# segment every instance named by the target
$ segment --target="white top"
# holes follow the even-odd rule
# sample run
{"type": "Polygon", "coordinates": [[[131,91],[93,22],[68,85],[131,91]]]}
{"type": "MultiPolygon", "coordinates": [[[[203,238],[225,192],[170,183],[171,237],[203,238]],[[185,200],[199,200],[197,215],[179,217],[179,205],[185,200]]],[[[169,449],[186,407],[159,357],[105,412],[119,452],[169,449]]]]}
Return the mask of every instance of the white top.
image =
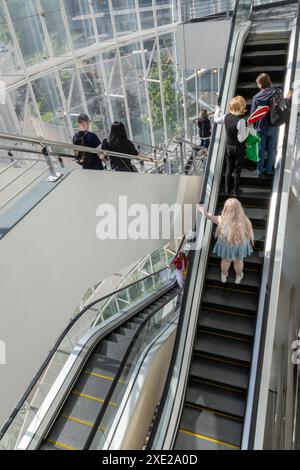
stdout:
{"type": "MultiPolygon", "coordinates": [[[[245,141],[250,133],[254,135],[256,134],[255,130],[253,128],[247,127],[245,119],[242,118],[238,121],[237,126],[238,133],[237,137],[239,142],[241,143],[245,141]]],[[[216,105],[216,108],[214,116],[214,122],[218,124],[224,124],[225,118],[226,115],[222,113],[220,107],[216,105]]]]}

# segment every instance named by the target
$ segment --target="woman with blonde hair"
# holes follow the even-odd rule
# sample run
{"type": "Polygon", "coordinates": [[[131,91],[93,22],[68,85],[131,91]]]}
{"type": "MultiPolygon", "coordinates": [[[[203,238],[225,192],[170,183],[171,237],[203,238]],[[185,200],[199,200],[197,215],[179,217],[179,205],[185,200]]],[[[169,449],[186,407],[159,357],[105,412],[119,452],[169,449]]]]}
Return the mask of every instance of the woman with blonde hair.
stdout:
{"type": "Polygon", "coordinates": [[[235,283],[239,285],[244,276],[243,269],[244,267],[243,258],[251,255],[253,251],[251,244],[254,245],[254,235],[252,225],[249,219],[246,215],[240,202],[234,198],[226,199],[221,215],[217,216],[207,213],[204,207],[199,206],[198,210],[207,218],[217,225],[216,236],[217,240],[213,249],[213,253],[222,258],[221,265],[221,282],[226,283],[230,266],[233,261],[236,277],[235,283]]]}
{"type": "Polygon", "coordinates": [[[242,96],[237,96],[231,99],[229,107],[229,113],[223,116],[219,107],[217,105],[214,117],[214,123],[225,124],[226,134],[227,134],[226,157],[225,189],[225,195],[230,195],[230,183],[232,174],[234,174],[234,186],[231,195],[234,197],[238,197],[241,192],[239,187],[240,183],[240,177],[243,165],[243,161],[245,156],[246,150],[245,141],[249,134],[250,128],[247,127],[245,119],[243,119],[247,106],[245,100],[242,96]]]}

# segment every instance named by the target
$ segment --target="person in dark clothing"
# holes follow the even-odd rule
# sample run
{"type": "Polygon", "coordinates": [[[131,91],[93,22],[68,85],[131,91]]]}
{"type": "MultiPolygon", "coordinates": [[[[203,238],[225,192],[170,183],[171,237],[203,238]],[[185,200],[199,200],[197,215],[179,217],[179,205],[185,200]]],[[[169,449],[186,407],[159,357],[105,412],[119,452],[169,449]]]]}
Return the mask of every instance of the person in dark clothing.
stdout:
{"type": "MultiPolygon", "coordinates": [[[[278,127],[272,126],[269,114],[268,114],[256,123],[255,128],[260,138],[259,151],[259,160],[257,164],[256,174],[260,177],[265,173],[269,176],[273,174],[273,167],[276,151],[278,132],[278,127]],[[267,160],[265,168],[265,154],[267,154],[267,160]]],[[[269,75],[264,72],[257,77],[256,82],[260,90],[253,98],[251,106],[251,114],[256,110],[258,106],[270,106],[270,102],[275,92],[275,89],[272,85],[271,79],[269,75]]],[[[290,91],[287,97],[288,101],[292,95],[290,91]]]]}
{"type": "Polygon", "coordinates": [[[237,96],[231,99],[229,108],[230,112],[225,115],[221,115],[219,107],[216,107],[214,122],[221,124],[225,124],[227,138],[226,153],[225,193],[228,197],[230,193],[230,183],[232,174],[234,174],[234,187],[231,195],[234,197],[238,197],[241,192],[239,187],[240,183],[240,178],[246,151],[245,141],[249,134],[252,130],[246,126],[246,121],[242,118],[246,111],[246,104],[245,99],[241,96],[237,96]]]}
{"type": "Polygon", "coordinates": [[[199,135],[201,139],[201,146],[205,147],[207,149],[209,148],[211,133],[211,124],[206,110],[202,110],[199,117],[198,122],[199,131],[199,135]]]}
{"type": "MultiPolygon", "coordinates": [[[[122,122],[115,121],[112,125],[110,134],[109,139],[104,139],[102,143],[101,149],[105,151],[109,155],[109,151],[117,152],[119,153],[137,156],[140,154],[132,142],[128,139],[125,127],[122,122]]],[[[109,156],[112,170],[118,171],[122,171],[133,172],[134,169],[129,158],[125,158],[114,156],[109,156]]]]}
{"type": "Polygon", "coordinates": [[[104,160],[104,156],[100,152],[101,141],[95,133],[89,131],[90,121],[89,117],[85,114],[80,114],[78,117],[79,131],[73,137],[73,145],[79,145],[99,149],[99,154],[93,153],[83,152],[79,151],[76,159],[83,169],[103,170],[103,165],[101,160],[104,160]]]}

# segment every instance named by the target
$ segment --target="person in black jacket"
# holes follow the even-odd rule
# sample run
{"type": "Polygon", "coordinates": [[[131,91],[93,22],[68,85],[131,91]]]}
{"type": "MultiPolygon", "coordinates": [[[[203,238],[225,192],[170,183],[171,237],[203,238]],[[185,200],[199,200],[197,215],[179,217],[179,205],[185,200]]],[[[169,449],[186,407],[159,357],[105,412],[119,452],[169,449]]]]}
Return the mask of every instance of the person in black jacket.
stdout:
{"type": "Polygon", "coordinates": [[[125,127],[122,122],[115,121],[112,125],[110,135],[108,139],[104,139],[102,143],[101,149],[105,151],[110,157],[111,169],[117,171],[123,171],[131,172],[135,171],[133,167],[129,158],[125,158],[114,156],[109,155],[109,151],[117,152],[119,153],[137,156],[140,154],[132,142],[128,139],[125,127]]]}
{"type": "Polygon", "coordinates": [[[201,146],[203,146],[207,149],[209,148],[211,133],[211,124],[206,110],[202,110],[199,117],[198,122],[199,131],[199,135],[201,139],[201,146]]]}
{"type": "Polygon", "coordinates": [[[226,151],[226,162],[225,185],[225,194],[227,197],[230,193],[231,179],[233,173],[234,176],[234,186],[231,195],[237,198],[242,191],[240,189],[240,177],[246,152],[246,146],[245,142],[249,134],[255,132],[254,130],[247,126],[244,116],[246,112],[247,105],[245,99],[241,96],[236,96],[230,100],[229,113],[223,115],[218,105],[214,117],[214,122],[220,124],[225,124],[227,138],[226,151]]]}
{"type": "Polygon", "coordinates": [[[99,154],[93,153],[84,152],[79,151],[76,157],[77,162],[81,165],[83,169],[103,170],[103,165],[101,160],[104,160],[104,156],[100,152],[101,141],[95,133],[89,131],[90,121],[89,117],[85,114],[80,114],[78,117],[79,131],[73,137],[73,144],[76,145],[89,147],[99,149],[99,154]]]}

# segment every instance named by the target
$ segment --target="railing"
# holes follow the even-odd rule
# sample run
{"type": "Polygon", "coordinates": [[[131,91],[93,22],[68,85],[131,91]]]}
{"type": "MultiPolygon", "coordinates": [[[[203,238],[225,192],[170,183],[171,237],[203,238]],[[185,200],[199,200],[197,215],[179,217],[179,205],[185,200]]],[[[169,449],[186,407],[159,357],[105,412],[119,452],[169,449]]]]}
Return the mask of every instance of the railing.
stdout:
{"type": "Polygon", "coordinates": [[[142,356],[143,356],[154,339],[158,338],[166,328],[170,326],[178,317],[178,311],[180,304],[180,294],[173,299],[145,320],[139,328],[124,357],[106,399],[94,428],[94,432],[86,446],[87,450],[91,445],[93,449],[103,449],[112,430],[114,421],[120,413],[121,404],[125,396],[130,380],[135,374],[134,372],[142,356]],[[113,403],[113,407],[107,405],[113,403]]]}
{"type": "MultiPolygon", "coordinates": [[[[37,181],[48,174],[47,182],[56,182],[63,176],[63,168],[70,170],[81,167],[75,161],[77,152],[87,152],[99,156],[99,150],[92,148],[43,139],[38,139],[22,136],[16,136],[8,134],[0,134],[0,162],[7,162],[4,167],[0,169],[0,175],[5,183],[1,186],[0,181],[0,210],[7,207],[9,203],[13,202],[37,181]],[[9,194],[2,192],[9,189],[9,194]]],[[[205,160],[202,154],[196,151],[192,154],[193,143],[185,143],[183,152],[178,151],[180,139],[172,139],[173,145],[154,148],[150,145],[148,154],[140,154],[136,156],[110,151],[102,151],[107,155],[106,170],[111,171],[110,156],[128,160],[138,165],[138,172],[143,173],[188,174],[199,175],[203,174],[205,167],[205,160]]]]}
{"type": "Polygon", "coordinates": [[[104,327],[114,321],[118,320],[121,316],[125,316],[128,311],[139,304],[175,278],[173,269],[165,268],[134,283],[89,304],[71,321],[49,354],[46,360],[19,402],[8,420],[1,430],[0,435],[0,449],[16,449],[31,423],[36,419],[39,423],[42,418],[40,414],[40,410],[46,397],[68,361],[76,360],[77,354],[75,348],[83,337],[100,325],[104,327]],[[106,302],[110,298],[112,302],[106,302]]]}
{"type": "MultiPolygon", "coordinates": [[[[293,159],[297,129],[298,104],[296,95],[292,102],[290,122],[280,128],[276,158],[274,163],[275,169],[265,245],[264,262],[261,284],[261,289],[257,317],[247,401],[244,429],[242,443],[242,449],[261,449],[263,445],[264,433],[267,409],[266,408],[271,367],[274,337],[278,305],[278,296],[280,285],[285,230],[288,206],[288,196],[290,189],[290,171],[293,159]]],[[[294,86],[299,87],[300,71],[299,67],[300,49],[300,2],[298,2],[298,10],[295,15],[296,21],[291,33],[287,72],[285,83],[285,94],[294,86]]]]}
{"type": "MultiPolygon", "coordinates": [[[[234,8],[235,0],[181,0],[181,21],[184,23],[189,23],[187,22],[203,19],[210,18],[214,19],[215,17],[228,18],[232,16],[234,8]]],[[[253,0],[253,6],[256,7],[279,3],[284,3],[284,0],[253,0]]]]}

